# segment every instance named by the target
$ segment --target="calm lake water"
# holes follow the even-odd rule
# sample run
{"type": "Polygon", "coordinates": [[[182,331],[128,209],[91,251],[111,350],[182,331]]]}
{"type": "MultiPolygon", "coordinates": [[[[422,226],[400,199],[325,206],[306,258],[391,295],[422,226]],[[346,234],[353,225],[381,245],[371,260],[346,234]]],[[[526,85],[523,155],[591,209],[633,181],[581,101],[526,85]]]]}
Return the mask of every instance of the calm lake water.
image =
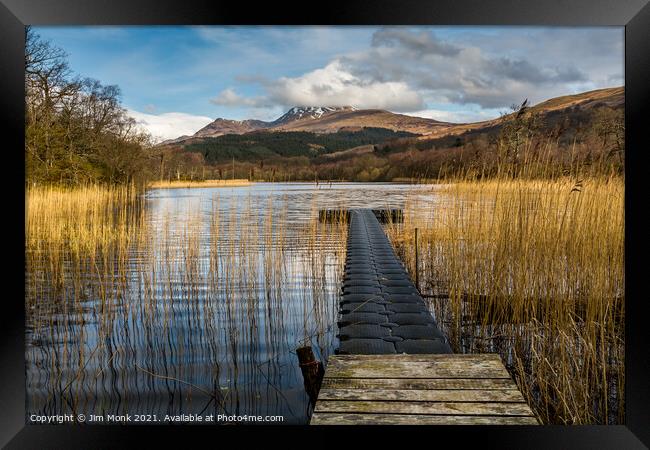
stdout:
{"type": "Polygon", "coordinates": [[[159,420],[175,414],[282,415],[285,423],[308,423],[311,409],[294,349],[305,343],[311,343],[319,359],[326,359],[337,347],[336,320],[339,283],[345,256],[345,226],[317,222],[318,209],[353,208],[402,208],[407,200],[420,202],[424,210],[432,210],[438,200],[433,187],[392,184],[364,184],[262,183],[239,188],[171,189],[147,191],[143,203],[143,220],[131,225],[130,232],[139,237],[128,242],[124,258],[101,257],[69,259],[63,254],[65,275],[62,289],[54,289],[48,282],[48,262],[32,255],[26,276],[28,296],[26,349],[28,414],[155,414],[159,420]]]}

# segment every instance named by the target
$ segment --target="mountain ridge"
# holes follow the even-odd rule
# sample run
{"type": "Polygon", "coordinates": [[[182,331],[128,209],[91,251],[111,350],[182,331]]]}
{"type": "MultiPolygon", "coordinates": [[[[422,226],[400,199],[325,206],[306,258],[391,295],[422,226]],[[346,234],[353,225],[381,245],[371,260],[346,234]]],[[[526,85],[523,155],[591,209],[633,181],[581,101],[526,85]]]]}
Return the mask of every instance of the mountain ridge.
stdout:
{"type": "Polygon", "coordinates": [[[334,133],[343,129],[358,128],[384,128],[396,131],[404,131],[416,134],[425,134],[429,128],[452,125],[432,119],[405,115],[378,109],[358,109],[352,106],[335,107],[327,106],[294,106],[277,119],[270,121],[263,121],[254,119],[238,120],[219,118],[197,131],[194,135],[169,140],[164,143],[177,143],[187,139],[213,137],[229,134],[244,134],[252,132],[265,130],[274,131],[307,131],[317,133],[334,133]]]}
{"type": "MultiPolygon", "coordinates": [[[[167,140],[158,145],[169,145],[189,143],[202,139],[231,134],[239,135],[262,131],[277,132],[309,132],[319,134],[336,133],[340,131],[356,131],[369,128],[381,128],[394,131],[417,134],[420,140],[436,139],[448,135],[455,135],[494,127],[507,120],[508,115],[484,121],[465,123],[453,123],[440,121],[433,119],[401,114],[379,109],[360,109],[350,106],[337,107],[327,106],[294,106],[274,121],[264,121],[255,119],[237,120],[218,118],[192,135],[167,140]]],[[[547,114],[560,114],[565,111],[570,112],[578,109],[585,110],[600,106],[621,107],[624,103],[624,87],[600,89],[551,98],[530,107],[529,110],[547,114]]]]}

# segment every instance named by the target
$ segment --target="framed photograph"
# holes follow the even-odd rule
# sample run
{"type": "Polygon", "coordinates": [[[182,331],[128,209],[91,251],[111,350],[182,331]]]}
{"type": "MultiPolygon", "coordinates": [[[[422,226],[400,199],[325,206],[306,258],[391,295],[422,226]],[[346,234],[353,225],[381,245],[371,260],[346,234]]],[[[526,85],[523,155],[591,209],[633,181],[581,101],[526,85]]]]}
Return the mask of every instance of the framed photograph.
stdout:
{"type": "Polygon", "coordinates": [[[304,3],[249,5],[193,1],[60,2],[0,0],[1,110],[10,183],[6,282],[13,288],[5,301],[1,443],[9,448],[111,448],[134,445],[134,439],[161,440],[237,436],[305,442],[321,436],[333,445],[358,432],[383,438],[389,434],[492,444],[501,448],[645,448],[650,444],[647,334],[644,330],[642,198],[650,67],[650,8],[645,0],[614,2],[411,1],[333,2],[309,9],[304,3]]]}

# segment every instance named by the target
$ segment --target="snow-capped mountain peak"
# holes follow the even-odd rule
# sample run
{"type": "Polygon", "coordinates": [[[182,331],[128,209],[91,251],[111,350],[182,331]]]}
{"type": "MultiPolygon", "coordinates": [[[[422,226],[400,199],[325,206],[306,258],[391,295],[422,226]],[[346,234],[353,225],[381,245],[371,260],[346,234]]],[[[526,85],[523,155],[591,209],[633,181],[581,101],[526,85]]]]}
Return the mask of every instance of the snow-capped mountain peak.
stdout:
{"type": "Polygon", "coordinates": [[[308,118],[313,119],[318,119],[330,113],[344,111],[353,111],[357,109],[349,106],[340,107],[320,106],[294,106],[282,116],[274,122],[277,123],[286,123],[291,121],[304,119],[308,118]]]}

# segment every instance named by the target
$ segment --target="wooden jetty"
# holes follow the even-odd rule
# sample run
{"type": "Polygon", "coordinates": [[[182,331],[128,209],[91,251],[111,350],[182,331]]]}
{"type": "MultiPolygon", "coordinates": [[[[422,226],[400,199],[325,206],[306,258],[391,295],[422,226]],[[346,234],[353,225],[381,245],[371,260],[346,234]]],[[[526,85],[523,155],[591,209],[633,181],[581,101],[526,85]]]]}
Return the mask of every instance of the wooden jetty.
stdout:
{"type": "Polygon", "coordinates": [[[419,425],[538,425],[537,420],[496,354],[434,354],[422,355],[396,354],[392,355],[337,355],[330,357],[311,421],[311,425],[419,425]]]}
{"type": "Polygon", "coordinates": [[[378,213],[368,208],[349,211],[349,229],[345,272],[339,308],[339,333],[340,345],[337,354],[329,358],[311,420],[314,425],[337,424],[538,424],[534,415],[496,354],[453,354],[445,336],[439,329],[424,300],[396,255],[378,220],[396,213],[378,213]]]}

